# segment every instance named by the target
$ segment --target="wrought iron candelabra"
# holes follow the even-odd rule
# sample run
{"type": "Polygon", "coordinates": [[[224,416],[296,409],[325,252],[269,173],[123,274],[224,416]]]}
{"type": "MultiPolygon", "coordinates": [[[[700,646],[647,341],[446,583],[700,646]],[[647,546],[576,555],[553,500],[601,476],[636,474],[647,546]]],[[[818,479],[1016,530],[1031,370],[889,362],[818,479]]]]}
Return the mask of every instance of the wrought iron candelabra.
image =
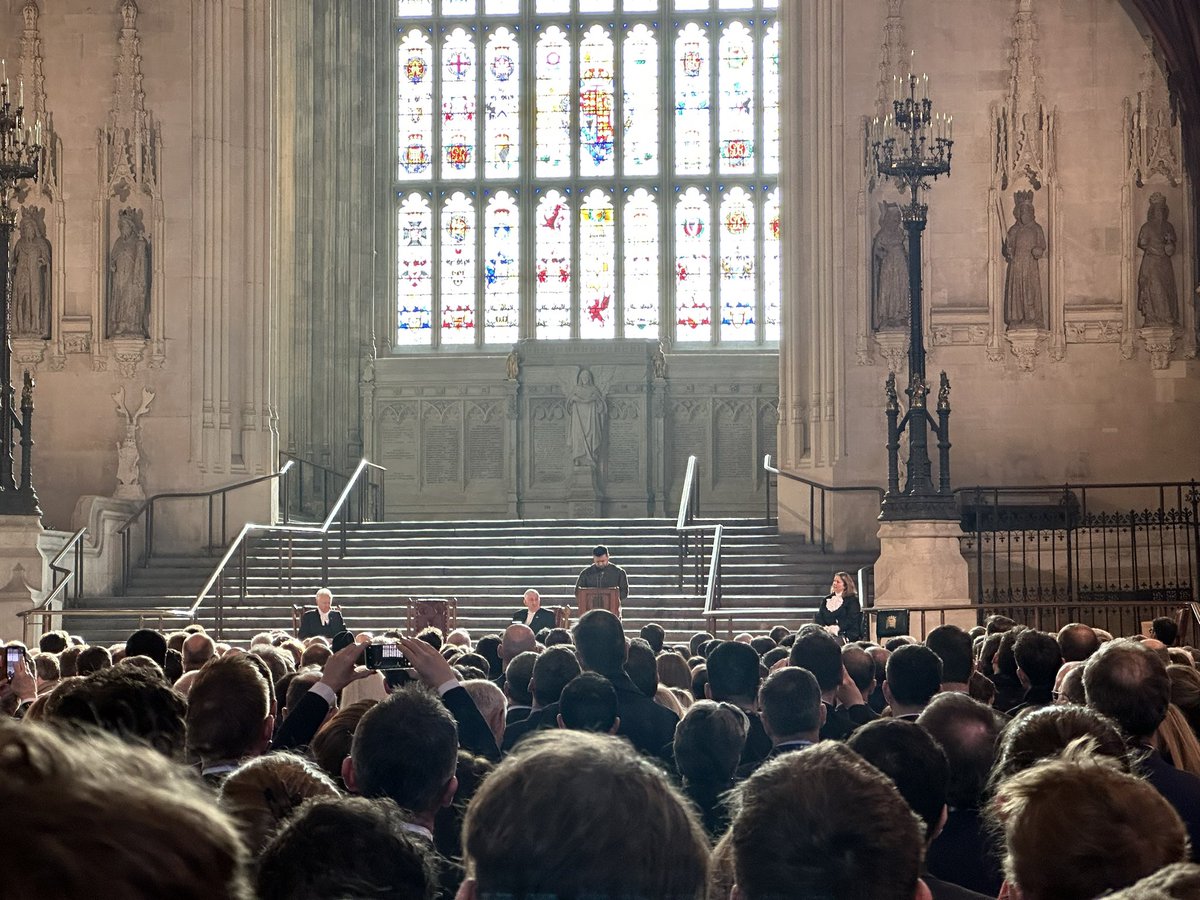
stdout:
{"type": "Polygon", "coordinates": [[[933,113],[928,77],[911,74],[893,81],[892,112],[871,122],[869,137],[878,173],[910,197],[900,211],[907,234],[910,299],[909,385],[906,390],[908,410],[901,419],[893,375],[888,377],[887,394],[889,483],[880,518],[884,520],[953,519],[958,517],[950,484],[949,449],[949,379],[942,373],[935,421],[926,408],[930,388],[926,379],[924,334],[922,324],[922,234],[927,224],[928,206],[920,197],[940,177],[950,174],[953,145],[953,116],[933,113]],[[928,447],[930,429],[939,439],[939,485],[934,487],[928,447]],[[900,438],[906,430],[908,437],[907,481],[901,491],[898,478],[900,438]]]}
{"type": "Polygon", "coordinates": [[[0,314],[0,515],[41,515],[32,481],[32,458],[33,380],[28,369],[24,373],[19,415],[11,373],[12,350],[10,334],[12,314],[12,288],[10,250],[17,215],[12,203],[23,183],[38,180],[42,160],[41,123],[37,122],[31,127],[24,119],[24,85],[18,81],[17,97],[13,96],[4,61],[0,59],[0,275],[3,279],[0,314]],[[15,476],[14,465],[18,433],[21,450],[20,478],[15,476]]]}

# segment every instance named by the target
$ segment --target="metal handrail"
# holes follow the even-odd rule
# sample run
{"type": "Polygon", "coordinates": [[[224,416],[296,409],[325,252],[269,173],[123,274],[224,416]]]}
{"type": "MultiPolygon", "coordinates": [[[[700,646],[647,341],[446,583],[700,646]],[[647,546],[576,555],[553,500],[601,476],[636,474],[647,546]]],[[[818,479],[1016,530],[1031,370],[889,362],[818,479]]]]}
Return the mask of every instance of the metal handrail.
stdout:
{"type": "Polygon", "coordinates": [[[28,610],[18,611],[17,615],[22,618],[22,641],[28,646],[30,642],[28,616],[39,612],[43,614],[42,626],[43,632],[51,630],[53,610],[51,605],[62,598],[68,586],[74,584],[73,599],[82,598],[83,580],[83,546],[82,539],[87,530],[84,526],[75,532],[49,564],[53,580],[51,592],[39,603],[28,610]],[[74,552],[74,570],[68,569],[59,564],[70,550],[74,552]]]}
{"type": "MultiPolygon", "coordinates": [[[[154,535],[154,504],[160,500],[208,498],[208,544],[206,548],[210,554],[214,548],[214,504],[216,496],[221,498],[221,546],[225,546],[227,541],[227,496],[234,491],[274,479],[285,479],[294,465],[290,460],[275,472],[204,491],[164,492],[152,496],[143,502],[116,532],[122,538],[122,570],[121,593],[127,589],[132,565],[131,552],[132,528],[142,516],[146,517],[144,540],[144,564],[148,564],[153,555],[154,535]]],[[[286,483],[282,495],[287,497],[286,483]]]]}
{"type": "Polygon", "coordinates": [[[704,533],[713,529],[713,525],[696,525],[692,524],[699,512],[700,494],[698,471],[698,461],[696,455],[689,455],[687,462],[683,486],[675,526],[678,537],[678,582],[680,590],[684,589],[686,564],[689,557],[692,561],[694,586],[699,590],[702,576],[702,558],[704,554],[704,533]],[[693,534],[695,538],[695,543],[693,548],[693,534]]]}
{"type": "Polygon", "coordinates": [[[152,620],[156,622],[160,631],[162,622],[169,619],[180,620],[190,619],[186,610],[147,607],[80,609],[66,611],[42,609],[40,606],[19,611],[15,614],[22,619],[22,629],[23,641],[28,646],[30,642],[29,633],[29,618],[40,613],[43,618],[43,633],[50,630],[52,616],[68,614],[73,617],[86,618],[110,618],[126,616],[138,618],[139,627],[145,627],[146,622],[152,620]]]}
{"type": "MultiPolygon", "coordinates": [[[[347,517],[343,513],[350,495],[364,473],[373,471],[386,472],[385,468],[362,458],[326,518],[318,525],[277,525],[248,523],[243,526],[196,597],[186,615],[194,621],[202,604],[212,590],[216,586],[216,633],[219,638],[223,627],[224,601],[224,571],[236,553],[240,558],[240,570],[238,599],[246,599],[246,545],[248,535],[252,532],[293,536],[297,534],[321,535],[322,539],[322,582],[328,578],[328,534],[334,522],[341,513],[339,558],[345,558],[347,542],[347,517]]],[[[374,502],[374,515],[378,516],[384,507],[382,485],[372,486],[380,488],[374,502]]],[[[363,495],[360,491],[358,516],[361,523],[364,511],[363,495]]]]}
{"type": "Polygon", "coordinates": [[[819,545],[822,553],[827,552],[828,544],[826,537],[826,494],[831,493],[843,493],[864,492],[877,494],[881,505],[886,494],[885,488],[874,485],[843,485],[839,486],[827,485],[813,479],[791,472],[781,470],[772,464],[772,454],[765,454],[763,458],[763,468],[767,475],[765,490],[765,520],[768,526],[771,522],[771,474],[809,486],[809,542],[817,545],[816,514],[816,493],[820,492],[820,540],[819,545]]]}
{"type": "Polygon", "coordinates": [[[704,616],[708,616],[717,610],[721,599],[721,555],[724,525],[717,523],[713,528],[712,550],[710,556],[708,579],[705,592],[704,616]]]}
{"type": "MultiPolygon", "coordinates": [[[[297,509],[303,513],[305,502],[305,482],[304,471],[305,467],[322,472],[321,485],[322,507],[327,514],[329,507],[329,481],[331,477],[340,480],[343,484],[351,478],[345,473],[286,451],[280,451],[279,455],[281,460],[286,460],[297,463],[299,467],[296,480],[297,494],[297,509]]],[[[282,512],[282,520],[285,524],[291,522],[290,511],[290,491],[283,495],[281,504],[282,512]]]]}

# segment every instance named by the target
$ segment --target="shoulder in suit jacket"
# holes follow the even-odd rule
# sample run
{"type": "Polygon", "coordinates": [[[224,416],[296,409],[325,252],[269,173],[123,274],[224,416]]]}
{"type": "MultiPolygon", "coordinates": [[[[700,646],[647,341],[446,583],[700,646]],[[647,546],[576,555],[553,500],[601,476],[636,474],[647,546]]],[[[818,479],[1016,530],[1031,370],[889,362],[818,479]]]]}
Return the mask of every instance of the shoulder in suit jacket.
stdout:
{"type": "MultiPolygon", "coordinates": [[[[544,607],[540,607],[535,614],[530,625],[535,634],[544,628],[555,628],[555,613],[551,610],[544,607]]],[[[521,609],[513,614],[512,622],[525,624],[527,613],[527,609],[521,609]]]]}
{"type": "Polygon", "coordinates": [[[301,639],[316,636],[322,636],[330,638],[345,630],[345,626],[341,613],[337,610],[330,610],[327,624],[322,625],[318,611],[314,609],[306,610],[301,619],[298,635],[301,639]]]}

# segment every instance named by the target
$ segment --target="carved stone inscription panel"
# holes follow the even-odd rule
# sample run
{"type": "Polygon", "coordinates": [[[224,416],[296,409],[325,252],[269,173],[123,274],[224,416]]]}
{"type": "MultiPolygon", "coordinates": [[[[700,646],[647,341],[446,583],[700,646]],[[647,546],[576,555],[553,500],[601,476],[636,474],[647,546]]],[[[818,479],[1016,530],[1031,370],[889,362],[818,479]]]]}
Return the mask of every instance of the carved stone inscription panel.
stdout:
{"type": "Polygon", "coordinates": [[[422,446],[423,452],[422,481],[427,486],[446,485],[458,482],[461,465],[461,405],[457,403],[443,404],[426,404],[424,412],[422,446]]]}
{"type": "Polygon", "coordinates": [[[754,470],[753,447],[753,413],[748,402],[726,403],[722,402],[717,405],[715,419],[715,435],[716,457],[713,479],[717,482],[731,482],[744,481],[750,478],[754,470]]]}
{"type": "Polygon", "coordinates": [[[490,404],[483,406],[474,404],[468,412],[466,440],[468,482],[501,481],[504,476],[504,427],[498,404],[490,404]]]}
{"type": "Polygon", "coordinates": [[[531,441],[533,482],[535,486],[550,485],[560,485],[566,482],[568,460],[566,411],[563,402],[559,400],[537,401],[531,410],[531,441]]]}
{"type": "Polygon", "coordinates": [[[418,446],[415,407],[409,403],[384,408],[379,418],[379,430],[380,464],[386,468],[389,478],[412,483],[418,479],[418,446]]]}

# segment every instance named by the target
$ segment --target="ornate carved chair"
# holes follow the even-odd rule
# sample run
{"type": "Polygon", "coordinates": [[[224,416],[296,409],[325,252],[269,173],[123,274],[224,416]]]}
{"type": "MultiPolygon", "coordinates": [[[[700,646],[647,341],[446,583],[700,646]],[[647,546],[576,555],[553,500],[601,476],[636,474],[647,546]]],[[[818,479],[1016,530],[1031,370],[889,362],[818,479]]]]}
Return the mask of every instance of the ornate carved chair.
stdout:
{"type": "Polygon", "coordinates": [[[455,628],[457,623],[457,598],[441,599],[415,598],[409,597],[407,601],[406,620],[406,634],[414,635],[424,628],[431,626],[436,627],[445,635],[455,628]]]}

